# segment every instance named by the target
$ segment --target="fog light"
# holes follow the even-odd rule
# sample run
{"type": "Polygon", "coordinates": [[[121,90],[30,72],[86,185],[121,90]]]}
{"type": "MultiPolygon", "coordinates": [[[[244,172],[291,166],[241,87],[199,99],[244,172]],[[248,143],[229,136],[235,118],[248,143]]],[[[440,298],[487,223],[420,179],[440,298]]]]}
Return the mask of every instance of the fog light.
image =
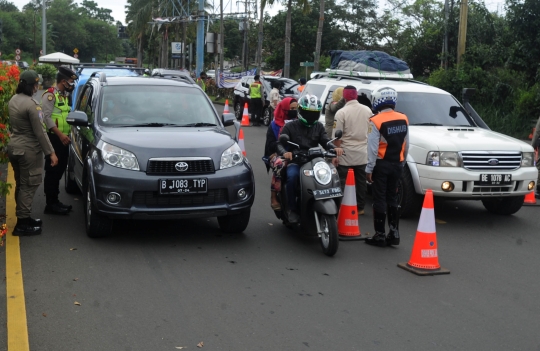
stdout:
{"type": "Polygon", "coordinates": [[[115,192],[112,192],[107,194],[106,199],[107,203],[114,205],[118,204],[121,200],[121,195],[115,192]]]}
{"type": "Polygon", "coordinates": [[[441,187],[443,191],[448,192],[453,191],[454,187],[454,184],[452,182],[446,181],[444,182],[443,182],[441,187]]]}
{"type": "Polygon", "coordinates": [[[533,190],[535,186],[535,182],[534,181],[530,181],[532,182],[529,182],[528,186],[528,190],[533,190]]]}
{"type": "Polygon", "coordinates": [[[242,188],[238,190],[237,194],[240,199],[245,199],[247,197],[247,193],[245,189],[243,188],[242,188]]]}

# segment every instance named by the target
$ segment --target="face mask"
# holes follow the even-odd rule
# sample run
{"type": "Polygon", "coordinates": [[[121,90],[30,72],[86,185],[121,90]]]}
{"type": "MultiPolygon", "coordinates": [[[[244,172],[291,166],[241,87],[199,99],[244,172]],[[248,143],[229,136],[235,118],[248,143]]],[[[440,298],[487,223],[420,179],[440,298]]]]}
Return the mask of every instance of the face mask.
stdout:
{"type": "Polygon", "coordinates": [[[288,109],[287,114],[288,119],[293,119],[297,118],[298,114],[298,111],[296,110],[289,110],[288,109]]]}
{"type": "Polygon", "coordinates": [[[67,82],[66,81],[67,85],[65,84],[64,83],[65,91],[70,92],[72,92],[73,91],[75,87],[75,83],[71,83],[67,82]]]}

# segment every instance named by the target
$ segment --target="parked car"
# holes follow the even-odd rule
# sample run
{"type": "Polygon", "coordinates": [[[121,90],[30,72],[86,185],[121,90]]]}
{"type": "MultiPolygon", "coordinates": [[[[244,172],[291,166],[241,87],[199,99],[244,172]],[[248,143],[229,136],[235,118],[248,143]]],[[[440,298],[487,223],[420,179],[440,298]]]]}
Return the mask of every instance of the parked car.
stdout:
{"type": "MultiPolygon", "coordinates": [[[[281,98],[290,97],[298,98],[300,92],[298,91],[299,83],[291,79],[272,76],[261,76],[260,80],[263,85],[264,91],[265,104],[263,108],[263,122],[265,126],[269,125],[273,118],[270,114],[268,95],[272,89],[271,83],[277,81],[281,83],[280,94],[281,98]]],[[[233,103],[236,119],[241,120],[242,118],[244,104],[250,102],[249,87],[254,81],[254,76],[252,75],[242,77],[240,82],[234,87],[234,103],[233,103]]]]}
{"type": "Polygon", "coordinates": [[[463,105],[448,92],[429,85],[412,80],[412,74],[409,78],[402,74],[386,75],[386,79],[370,76],[363,72],[357,72],[329,70],[312,74],[302,94],[313,94],[325,101],[319,122],[324,123],[325,110],[332,99],[332,94],[335,88],[353,85],[371,101],[371,91],[387,86],[398,91],[396,110],[406,114],[409,120],[410,146],[402,178],[398,187],[402,216],[407,216],[419,212],[423,194],[430,188],[436,197],[455,199],[481,200],[485,208],[492,213],[507,215],[515,213],[522,207],[525,195],[534,189],[537,173],[534,163],[534,151],[530,144],[491,130],[469,104],[469,99],[474,90],[464,88],[463,105]]]}
{"type": "Polygon", "coordinates": [[[30,66],[29,65],[26,61],[17,61],[17,64],[18,66],[21,70],[25,70],[29,69],[30,66]]]}
{"type": "Polygon", "coordinates": [[[159,68],[157,68],[152,70],[151,76],[154,77],[160,77],[172,79],[178,79],[187,81],[191,83],[195,83],[195,81],[191,76],[190,72],[186,70],[175,70],[159,68]]]}
{"type": "Polygon", "coordinates": [[[255,194],[254,178],[252,168],[238,144],[240,125],[232,113],[219,115],[208,97],[196,84],[171,79],[140,77],[107,77],[105,73],[96,72],[85,83],[76,102],[76,110],[69,114],[67,120],[72,125],[68,164],[65,179],[65,188],[68,193],[82,191],[84,200],[86,233],[92,238],[111,234],[112,222],[118,219],[132,219],[155,220],[206,217],[217,217],[219,226],[223,232],[243,232],[247,227],[255,194]],[[235,124],[237,134],[232,137],[224,127],[235,124]]]}

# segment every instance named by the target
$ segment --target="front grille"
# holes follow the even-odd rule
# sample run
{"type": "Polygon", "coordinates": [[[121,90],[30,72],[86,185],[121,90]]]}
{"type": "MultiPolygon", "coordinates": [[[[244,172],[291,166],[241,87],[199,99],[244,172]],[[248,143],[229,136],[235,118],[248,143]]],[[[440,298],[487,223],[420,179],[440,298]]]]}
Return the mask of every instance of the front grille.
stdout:
{"type": "Polygon", "coordinates": [[[226,202],[227,194],[227,189],[217,189],[213,190],[209,190],[206,194],[180,195],[160,195],[159,192],[151,192],[153,191],[142,192],[138,191],[133,193],[133,205],[144,205],[148,207],[189,207],[211,205],[222,204],[226,202]]]}
{"type": "Polygon", "coordinates": [[[198,159],[194,160],[180,159],[169,159],[165,160],[149,159],[146,174],[173,174],[177,175],[188,174],[206,174],[215,173],[214,165],[212,159],[198,159]],[[188,166],[187,170],[181,171],[176,170],[175,165],[179,162],[185,162],[188,166]]]}
{"type": "Polygon", "coordinates": [[[474,151],[461,152],[462,162],[465,169],[476,171],[491,171],[514,170],[520,167],[522,156],[520,152],[508,152],[500,151],[502,152],[474,151]],[[489,164],[490,160],[497,160],[496,165],[494,161],[490,161],[494,164],[489,164]]]}

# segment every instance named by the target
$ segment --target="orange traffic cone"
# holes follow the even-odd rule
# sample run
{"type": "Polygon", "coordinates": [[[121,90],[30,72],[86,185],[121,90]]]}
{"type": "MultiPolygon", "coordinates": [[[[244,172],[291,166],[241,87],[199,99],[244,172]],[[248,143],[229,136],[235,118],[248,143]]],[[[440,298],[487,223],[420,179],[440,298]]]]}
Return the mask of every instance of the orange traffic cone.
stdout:
{"type": "Polygon", "coordinates": [[[364,240],[368,235],[362,236],[360,230],[358,219],[354,174],[353,170],[349,168],[344,189],[344,194],[338,216],[338,226],[339,240],[345,241],[360,240],[364,240]]]}
{"type": "Polygon", "coordinates": [[[436,234],[433,195],[432,191],[428,189],[425,196],[423,205],[412,251],[411,257],[408,263],[398,263],[399,267],[418,275],[427,275],[450,274],[449,269],[441,268],[438,261],[438,252],[436,234]]]}
{"type": "Polygon", "coordinates": [[[536,200],[534,191],[531,191],[531,192],[526,195],[525,194],[524,203],[526,205],[536,205],[536,200]]]}
{"type": "Polygon", "coordinates": [[[238,143],[242,151],[243,156],[247,156],[245,149],[244,134],[242,129],[240,129],[239,136],[239,141],[238,143]]]}
{"type": "Polygon", "coordinates": [[[229,105],[228,100],[227,98],[226,100],[223,113],[230,113],[229,109],[229,105]]]}
{"type": "Polygon", "coordinates": [[[241,126],[250,126],[249,120],[248,109],[248,105],[246,102],[244,106],[242,121],[241,122],[241,126]]]}

